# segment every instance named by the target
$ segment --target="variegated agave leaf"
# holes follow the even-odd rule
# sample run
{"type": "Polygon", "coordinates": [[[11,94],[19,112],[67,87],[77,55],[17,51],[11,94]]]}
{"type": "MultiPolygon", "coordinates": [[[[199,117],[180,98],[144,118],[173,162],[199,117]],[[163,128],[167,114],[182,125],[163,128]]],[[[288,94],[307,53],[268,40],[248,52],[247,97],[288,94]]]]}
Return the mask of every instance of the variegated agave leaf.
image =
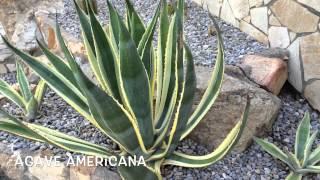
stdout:
{"type": "Polygon", "coordinates": [[[81,26],[82,36],[91,68],[97,80],[95,83],[90,81],[83,72],[65,43],[58,26],[56,30],[60,47],[65,57],[60,57],[51,52],[39,42],[40,47],[50,62],[50,66],[42,63],[11,45],[5,38],[5,43],[28,65],[59,95],[76,110],[108,137],[114,141],[119,147],[118,151],[104,150],[99,146],[46,129],[30,124],[16,124],[14,118],[3,118],[0,124],[0,129],[28,138],[35,133],[34,140],[51,143],[68,150],[90,155],[107,157],[112,154],[133,156],[137,155],[144,156],[148,166],[130,167],[119,167],[118,171],[124,179],[161,179],[160,169],[161,165],[177,165],[187,167],[204,167],[214,163],[223,158],[234,146],[238,141],[246,123],[250,104],[249,100],[242,118],[229,134],[220,146],[213,152],[204,156],[192,156],[180,153],[175,151],[179,142],[189,134],[203,118],[213,104],[219,93],[221,87],[224,70],[224,50],[221,35],[216,24],[218,43],[218,54],[215,67],[208,87],[198,106],[193,113],[192,109],[196,88],[196,77],[192,54],[188,46],[184,41],[183,29],[184,13],[184,0],[179,0],[174,14],[169,17],[166,0],[161,0],[150,23],[146,25],[129,0],[125,0],[127,13],[123,20],[111,3],[107,0],[110,19],[107,32],[97,18],[91,1],[85,0],[86,10],[80,3],[74,2],[81,26]],[[159,23],[157,50],[152,46],[157,25],[159,23]]]}
{"type": "Polygon", "coordinates": [[[91,6],[94,12],[95,13],[97,14],[98,13],[98,9],[97,2],[96,0],[88,0],[88,2],[85,1],[87,0],[76,0],[77,3],[82,10],[88,14],[88,5],[91,6]]]}
{"type": "Polygon", "coordinates": [[[301,180],[303,176],[309,173],[320,173],[320,166],[315,165],[320,161],[320,147],[316,148],[312,153],[312,147],[315,141],[318,134],[318,131],[313,132],[310,136],[311,127],[310,122],[310,115],[307,111],[303,119],[299,125],[296,133],[295,148],[295,152],[294,154],[290,152],[285,153],[273,144],[263,139],[255,138],[255,140],[263,149],[274,157],[280,160],[289,166],[291,170],[290,174],[287,176],[286,180],[301,180]]]}
{"type": "Polygon", "coordinates": [[[41,103],[44,94],[46,90],[46,84],[44,81],[40,81],[36,89],[35,94],[33,94],[32,90],[25,73],[23,68],[21,64],[17,62],[16,64],[17,70],[17,74],[16,78],[19,86],[19,91],[16,90],[9,85],[9,84],[2,80],[0,80],[0,94],[1,94],[14,103],[19,107],[23,109],[25,115],[25,119],[27,120],[34,119],[38,114],[39,107],[41,103]]]}

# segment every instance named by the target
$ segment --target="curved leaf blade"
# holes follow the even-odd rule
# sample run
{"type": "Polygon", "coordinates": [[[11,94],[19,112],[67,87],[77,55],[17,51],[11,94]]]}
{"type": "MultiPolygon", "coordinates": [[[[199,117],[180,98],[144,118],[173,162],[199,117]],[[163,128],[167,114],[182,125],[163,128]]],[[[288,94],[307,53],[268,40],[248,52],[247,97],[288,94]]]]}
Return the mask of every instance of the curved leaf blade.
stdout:
{"type": "Polygon", "coordinates": [[[75,67],[75,74],[76,78],[88,100],[89,105],[91,113],[101,130],[122,147],[132,154],[143,155],[146,153],[146,150],[140,136],[138,128],[133,121],[128,113],[121,106],[117,101],[100,89],[87,79],[85,75],[81,71],[79,67],[75,67]],[[141,148],[143,151],[142,153],[141,148]]]}
{"type": "Polygon", "coordinates": [[[318,163],[319,161],[320,163],[320,146],[318,146],[310,155],[308,159],[308,165],[314,165],[318,163]]]}
{"type": "Polygon", "coordinates": [[[287,164],[291,164],[289,163],[288,162],[288,156],[281,150],[276,146],[274,144],[270,143],[267,141],[262,139],[256,138],[254,138],[255,142],[261,146],[262,148],[263,149],[274,157],[282,161],[287,164]]]}
{"type": "Polygon", "coordinates": [[[168,38],[166,42],[166,46],[164,66],[164,70],[163,74],[161,91],[160,100],[159,104],[156,110],[155,118],[156,128],[160,128],[163,123],[164,118],[167,113],[167,112],[171,98],[169,97],[173,94],[175,82],[175,65],[176,51],[177,35],[176,31],[177,27],[176,18],[174,17],[170,24],[169,30],[168,33],[168,38]]]}
{"type": "Polygon", "coordinates": [[[304,168],[297,171],[299,173],[318,173],[316,174],[320,173],[320,166],[315,166],[312,165],[308,166],[304,168]]]}
{"type": "Polygon", "coordinates": [[[106,150],[106,148],[77,138],[71,137],[62,133],[41,126],[28,123],[24,123],[12,117],[6,113],[0,109],[0,130],[8,132],[28,139],[41,142],[46,142],[62,148],[73,152],[104,157],[112,156],[112,153],[106,150]]]}
{"type": "Polygon", "coordinates": [[[295,146],[295,154],[299,160],[300,161],[302,161],[304,158],[304,152],[306,148],[307,144],[310,134],[310,114],[307,112],[306,112],[304,117],[300,124],[299,125],[296,133],[295,146]]]}
{"type": "Polygon", "coordinates": [[[317,131],[313,133],[308,140],[307,145],[306,143],[306,147],[304,151],[304,156],[303,163],[302,167],[304,167],[308,165],[309,158],[311,154],[312,146],[314,143],[318,134],[318,131],[317,131]]]}
{"type": "Polygon", "coordinates": [[[115,69],[115,63],[116,59],[114,57],[111,46],[102,26],[99,22],[97,18],[95,16],[93,11],[90,7],[89,10],[89,14],[94,40],[96,48],[96,58],[98,65],[98,70],[95,71],[100,71],[101,76],[105,87],[107,88],[108,92],[114,96],[117,100],[120,100],[120,95],[119,93],[117,81],[115,69]]]}
{"type": "Polygon", "coordinates": [[[76,82],[70,69],[68,65],[58,56],[51,52],[50,51],[50,50],[45,47],[42,43],[38,41],[38,44],[40,48],[52,65],[55,69],[55,70],[61,74],[67,79],[75,86],[77,86],[76,82]]]}
{"type": "MultiPolygon", "coordinates": [[[[103,81],[102,75],[99,69],[98,61],[96,55],[96,51],[95,42],[90,22],[88,17],[85,12],[82,11],[78,4],[74,1],[76,7],[76,11],[80,21],[82,35],[84,43],[85,48],[87,52],[89,62],[92,70],[94,74],[97,79],[98,83],[102,86],[103,89],[107,91],[109,89],[108,88],[103,81]]],[[[58,22],[56,27],[57,31],[60,31],[58,24],[58,22]]]]}
{"type": "Polygon", "coordinates": [[[224,68],[224,50],[222,38],[217,24],[214,20],[213,22],[216,27],[217,31],[218,43],[218,53],[215,66],[208,86],[202,98],[201,99],[199,104],[191,116],[188,121],[188,124],[184,133],[181,139],[185,138],[198,124],[203,118],[210,109],[211,107],[214,103],[218,96],[222,85],[223,80],[224,68]]]}
{"type": "Polygon", "coordinates": [[[3,38],[6,45],[24,61],[30,67],[43,79],[45,80],[47,84],[65,100],[81,114],[87,118],[91,122],[93,122],[89,112],[89,110],[84,98],[79,90],[75,87],[59,73],[46,65],[41,63],[34,58],[12,46],[5,38],[3,38]]]}
{"type": "Polygon", "coordinates": [[[124,104],[136,121],[141,133],[143,141],[148,149],[152,146],[154,139],[152,113],[151,102],[152,104],[151,90],[149,81],[148,76],[137,50],[135,45],[132,39],[123,22],[120,22],[119,57],[120,58],[119,65],[120,74],[121,82],[121,95],[123,99],[124,104]]]}
{"type": "Polygon", "coordinates": [[[36,100],[39,106],[40,106],[44,96],[47,89],[47,85],[45,81],[44,80],[40,80],[36,88],[35,92],[34,97],[36,100]]]}
{"type": "Polygon", "coordinates": [[[152,81],[154,77],[154,67],[155,65],[153,61],[153,52],[154,50],[152,45],[153,37],[155,30],[160,11],[160,9],[161,1],[158,6],[150,24],[143,35],[138,47],[138,50],[139,54],[141,57],[148,75],[149,79],[152,81]]]}
{"type": "Polygon", "coordinates": [[[26,103],[22,96],[14,89],[8,83],[1,79],[0,80],[0,94],[1,94],[7,98],[12,101],[16,104],[21,108],[24,109],[26,104],[26,103]]]}
{"type": "Polygon", "coordinates": [[[17,72],[17,79],[19,86],[21,90],[21,93],[25,100],[28,101],[33,97],[28,80],[24,72],[22,65],[18,62],[16,62],[17,72]]]}
{"type": "Polygon", "coordinates": [[[295,171],[302,168],[301,167],[301,166],[299,161],[295,155],[290,152],[287,153],[288,158],[288,162],[284,162],[291,168],[291,170],[295,171]]]}
{"type": "Polygon", "coordinates": [[[213,164],[222,159],[225,155],[229,153],[239,140],[243,131],[246,126],[247,119],[249,114],[250,104],[250,100],[248,99],[245,111],[244,112],[241,121],[237,123],[237,124],[230,132],[224,140],[218,147],[215,151],[207,155],[201,156],[197,156],[182,154],[184,153],[175,152],[164,160],[164,165],[175,165],[185,167],[197,168],[201,167],[205,167],[209,165],[213,164]]]}
{"type": "Polygon", "coordinates": [[[37,125],[33,124],[27,124],[27,128],[28,127],[41,136],[46,139],[46,141],[52,144],[69,151],[83,154],[88,155],[101,157],[106,158],[110,156],[115,155],[111,152],[109,150],[108,152],[106,147],[101,146],[79,139],[66,134],[61,133],[57,131],[37,125]]]}
{"type": "Polygon", "coordinates": [[[108,9],[109,9],[110,25],[110,34],[114,49],[114,50],[118,50],[119,44],[119,38],[120,29],[119,24],[121,20],[119,17],[119,16],[115,9],[112,5],[109,0],[105,0],[107,1],[108,9]]]}
{"type": "Polygon", "coordinates": [[[68,49],[62,37],[60,32],[58,30],[57,34],[60,45],[67,59],[73,75],[82,91],[87,99],[88,105],[95,124],[99,129],[126,150],[131,153],[136,154],[143,155],[148,152],[146,152],[143,142],[139,136],[140,135],[133,121],[128,114],[114,98],[106,93],[87,78],[79,66],[75,61],[74,57],[68,49]],[[144,152],[140,152],[142,148],[144,152]]]}
{"type": "Polygon", "coordinates": [[[44,142],[46,141],[43,137],[39,135],[30,129],[24,124],[20,121],[12,117],[2,110],[0,110],[0,130],[14,134],[24,138],[30,139],[35,141],[44,142]]]}
{"type": "Polygon", "coordinates": [[[139,15],[136,11],[134,7],[130,1],[131,0],[125,0],[127,11],[127,17],[129,21],[130,30],[131,36],[132,37],[134,42],[135,42],[136,46],[138,46],[141,39],[146,30],[142,20],[141,19],[139,15]]]}
{"type": "Polygon", "coordinates": [[[302,174],[294,173],[295,172],[290,172],[290,173],[286,178],[286,180],[301,180],[302,178],[302,174]]]}
{"type": "Polygon", "coordinates": [[[182,95],[180,104],[177,109],[176,120],[176,124],[174,121],[174,131],[172,131],[172,142],[170,146],[169,153],[169,154],[175,150],[184,131],[187,124],[188,119],[191,112],[196,90],[196,79],[194,65],[193,58],[190,50],[188,46],[186,45],[185,45],[187,64],[187,69],[183,86],[182,95]]]}
{"type": "Polygon", "coordinates": [[[161,97],[163,85],[163,78],[165,63],[165,57],[167,38],[170,24],[168,16],[167,5],[167,1],[163,0],[162,3],[161,7],[159,27],[160,31],[158,37],[157,59],[156,66],[156,75],[157,81],[156,79],[157,84],[156,95],[156,102],[155,109],[157,113],[160,107],[161,97]]]}
{"type": "MultiPolygon", "coordinates": [[[[164,118],[166,113],[167,115],[168,108],[167,108],[169,104],[172,97],[172,92],[174,91],[175,83],[175,82],[177,78],[179,88],[178,89],[178,94],[182,93],[182,88],[184,72],[183,65],[183,54],[184,56],[183,50],[184,52],[183,45],[183,14],[184,2],[183,0],[179,0],[179,6],[174,17],[174,21],[171,22],[174,23],[173,32],[173,37],[172,42],[171,44],[169,39],[167,46],[169,51],[166,57],[166,61],[168,61],[168,63],[172,62],[171,69],[171,75],[168,75],[170,71],[170,70],[166,71],[166,64],[165,67],[165,72],[164,76],[166,76],[170,77],[170,78],[169,82],[164,81],[164,88],[162,91],[162,98],[160,106],[162,114],[160,117],[160,122],[159,120],[157,125],[164,123],[163,122],[163,116],[164,118]],[[176,64],[177,62],[178,69],[176,73],[175,70],[174,71],[176,64]],[[161,104],[165,104],[162,107],[161,104]]],[[[168,38],[170,37],[169,35],[168,38]]]]}
{"type": "Polygon", "coordinates": [[[76,11],[78,15],[79,18],[82,31],[84,33],[83,36],[86,37],[89,46],[92,51],[92,52],[96,52],[95,51],[94,41],[91,29],[90,23],[86,14],[80,7],[76,0],[73,0],[73,1],[75,5],[76,11]]]}
{"type": "Polygon", "coordinates": [[[26,110],[25,117],[27,120],[34,119],[37,115],[39,107],[39,105],[37,101],[33,96],[27,103],[26,106],[26,110]]]}

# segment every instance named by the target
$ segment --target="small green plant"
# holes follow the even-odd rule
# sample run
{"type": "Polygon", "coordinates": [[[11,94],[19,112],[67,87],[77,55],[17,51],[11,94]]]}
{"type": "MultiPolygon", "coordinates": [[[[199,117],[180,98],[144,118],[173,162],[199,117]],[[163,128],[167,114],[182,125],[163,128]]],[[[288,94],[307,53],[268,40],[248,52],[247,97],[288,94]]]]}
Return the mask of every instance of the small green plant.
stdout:
{"type": "Polygon", "coordinates": [[[108,0],[110,23],[107,32],[95,15],[90,3],[86,0],[87,14],[74,2],[82,30],[82,35],[91,68],[95,75],[97,81],[93,82],[89,80],[75,60],[63,39],[58,24],[56,29],[58,42],[64,53],[64,60],[50,51],[39,42],[40,47],[51,63],[51,67],[42,63],[14,47],[4,38],[4,42],[28,65],[59,95],[98,129],[118,145],[118,149],[109,149],[35,124],[19,121],[5,113],[1,112],[0,129],[21,136],[38,141],[50,143],[69,151],[106,158],[111,156],[124,157],[139,156],[145,158],[146,166],[131,167],[119,166],[118,171],[123,179],[144,179],[148,180],[161,179],[160,166],[165,165],[175,165],[194,168],[205,167],[218,161],[228,154],[239,140],[246,123],[249,107],[249,101],[242,118],[231,131],[219,147],[212,153],[202,156],[189,155],[176,151],[179,142],[189,134],[205,116],[216,99],[220,91],[224,70],[224,53],[222,39],[217,25],[218,53],[214,70],[207,89],[195,110],[192,110],[196,88],[196,79],[193,59],[190,49],[184,41],[183,30],[183,22],[184,0],[179,0],[174,16],[168,16],[167,1],[161,0],[158,6],[150,24],[146,27],[130,1],[126,0],[127,15],[125,23],[108,0]],[[153,47],[154,35],[158,20],[160,21],[157,52],[153,47]]]}
{"type": "Polygon", "coordinates": [[[20,63],[16,63],[17,70],[17,74],[16,77],[19,87],[19,91],[15,89],[5,81],[0,79],[0,94],[1,94],[13,102],[23,110],[26,120],[30,120],[35,118],[38,114],[38,110],[46,90],[46,85],[45,81],[41,80],[39,82],[37,86],[36,87],[34,94],[33,93],[26,76],[23,69],[22,65],[20,63]]]}
{"type": "Polygon", "coordinates": [[[294,154],[290,152],[284,152],[277,147],[273,144],[263,139],[255,138],[255,140],[263,149],[274,157],[280,160],[289,166],[291,170],[290,174],[285,178],[288,180],[300,180],[305,175],[309,173],[320,173],[320,165],[318,164],[320,161],[320,147],[317,147],[312,153],[312,147],[318,134],[318,130],[311,134],[310,131],[311,131],[310,118],[308,111],[304,117],[299,126],[296,133],[295,146],[295,150],[294,154]]]}

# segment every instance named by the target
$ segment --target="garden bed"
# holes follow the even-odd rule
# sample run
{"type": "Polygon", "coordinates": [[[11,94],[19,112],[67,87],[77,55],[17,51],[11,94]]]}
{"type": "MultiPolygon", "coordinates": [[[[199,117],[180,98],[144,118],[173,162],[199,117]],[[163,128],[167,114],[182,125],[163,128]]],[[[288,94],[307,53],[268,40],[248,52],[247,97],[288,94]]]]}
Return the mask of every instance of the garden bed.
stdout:
{"type": "MultiPolygon", "coordinates": [[[[223,160],[214,165],[205,168],[195,169],[168,166],[163,169],[163,175],[168,179],[278,179],[284,179],[288,173],[288,168],[265,152],[255,143],[242,153],[233,153],[229,155],[223,160]]],[[[46,94],[41,108],[40,115],[34,122],[42,125],[94,143],[102,145],[107,147],[116,148],[115,144],[103,135],[52,91],[48,90],[46,94]]],[[[283,148],[293,149],[294,139],[297,126],[306,111],[310,111],[312,120],[312,129],[319,129],[319,113],[311,109],[306,100],[299,95],[289,84],[286,84],[279,96],[282,101],[280,112],[271,132],[268,135],[267,139],[283,148]]],[[[194,54],[196,63],[200,65],[213,66],[215,57],[216,40],[215,36],[209,36],[208,29],[211,21],[206,11],[192,3],[188,1],[188,8],[185,27],[185,35],[190,46],[194,54]]],[[[259,52],[266,47],[230,25],[222,21],[218,21],[223,33],[223,37],[226,50],[226,64],[235,64],[239,62],[244,55],[259,52]]],[[[32,142],[0,131],[0,141],[5,144],[12,145],[13,150],[26,149],[33,151],[51,149],[55,155],[59,155],[65,158],[66,151],[45,144],[32,142]]],[[[79,28],[76,15],[73,9],[72,1],[65,0],[65,15],[58,17],[64,29],[76,37],[79,37],[79,28]]],[[[185,139],[177,149],[186,153],[201,155],[212,152],[203,146],[189,139],[185,139]]],[[[145,21],[149,22],[157,1],[153,0],[144,1],[140,0],[136,0],[135,4],[145,21]]],[[[12,115],[21,116],[21,112],[19,108],[7,102],[2,102],[4,109],[12,115]]],[[[101,0],[99,8],[101,14],[100,19],[107,20],[107,12],[104,0],[101,0]]],[[[3,79],[12,84],[16,82],[14,72],[0,76],[3,79]]],[[[115,0],[115,6],[123,12],[124,5],[115,0]]]]}

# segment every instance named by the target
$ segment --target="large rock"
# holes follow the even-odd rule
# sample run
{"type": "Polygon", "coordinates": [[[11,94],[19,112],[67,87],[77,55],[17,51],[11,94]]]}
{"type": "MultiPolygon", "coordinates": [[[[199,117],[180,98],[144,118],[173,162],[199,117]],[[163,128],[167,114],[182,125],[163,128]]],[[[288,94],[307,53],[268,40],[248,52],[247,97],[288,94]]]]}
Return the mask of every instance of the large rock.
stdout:
{"type": "Polygon", "coordinates": [[[37,23],[36,22],[32,11],[29,11],[24,18],[20,19],[19,20],[16,25],[15,28],[15,30],[11,40],[15,45],[18,48],[24,51],[31,53],[36,50],[38,46],[36,40],[37,23]]]}
{"type": "Polygon", "coordinates": [[[288,78],[288,65],[283,59],[277,58],[264,57],[259,55],[248,55],[247,54],[240,65],[241,68],[250,79],[261,86],[261,87],[274,94],[277,95],[279,94],[283,86],[287,80],[288,78]]]}
{"type": "Polygon", "coordinates": [[[314,32],[317,30],[317,26],[319,21],[319,17],[309,11],[301,5],[298,3],[292,0],[277,0],[271,7],[271,8],[273,12],[283,25],[287,27],[291,30],[297,33],[308,32],[314,32]]]}
{"type": "Polygon", "coordinates": [[[5,179],[10,177],[10,179],[15,180],[20,180],[24,178],[25,176],[25,174],[24,174],[27,168],[28,167],[22,166],[15,166],[16,159],[12,152],[11,153],[10,147],[0,143],[0,179],[5,179]]]}
{"type": "Polygon", "coordinates": [[[39,12],[48,12],[51,16],[54,21],[56,13],[61,13],[63,9],[63,4],[62,0],[30,0],[26,1],[22,0],[4,0],[0,2],[0,21],[5,28],[8,34],[8,37],[18,48],[33,54],[38,48],[36,41],[36,34],[38,29],[36,15],[39,12]]]}
{"type": "MultiPolygon", "coordinates": [[[[57,9],[61,9],[58,2],[54,3],[58,5],[50,6],[45,3],[34,10],[30,10],[24,13],[24,17],[18,18],[15,24],[15,29],[11,38],[11,42],[17,47],[22,50],[36,57],[41,55],[42,53],[36,41],[36,39],[40,40],[42,43],[47,44],[49,49],[56,54],[62,56],[63,54],[58,45],[55,31],[56,23],[55,17],[57,12],[60,13],[53,7],[57,7],[57,9]]],[[[62,34],[69,48],[74,55],[83,59],[85,59],[85,49],[83,43],[78,39],[74,37],[70,34],[62,30],[62,34]]],[[[11,64],[7,64],[6,66],[9,72],[15,71],[15,63],[11,64]]],[[[0,43],[0,53],[1,51],[1,41],[0,43]]],[[[2,70],[5,71],[5,69],[2,70]]]]}
{"type": "MultiPolygon", "coordinates": [[[[238,67],[232,66],[227,66],[220,95],[211,109],[206,116],[190,135],[191,138],[202,144],[207,146],[210,149],[216,148],[222,141],[239,120],[244,110],[247,96],[250,95],[251,99],[251,104],[248,123],[239,142],[236,147],[237,152],[245,150],[252,141],[252,136],[260,136],[270,129],[277,115],[280,108],[280,99],[264,90],[260,88],[249,80],[246,77],[238,67]]],[[[197,67],[198,92],[197,100],[204,92],[211,74],[211,69],[203,67],[197,67]]]]}
{"type": "Polygon", "coordinates": [[[46,11],[61,13],[64,8],[63,7],[63,1],[61,0],[27,0],[29,1],[23,0],[1,0],[0,3],[0,22],[2,22],[8,34],[8,37],[11,38],[16,28],[16,24],[22,20],[25,19],[26,15],[27,14],[31,11],[33,12],[42,11],[42,10],[46,11]]]}
{"type": "MultiPolygon", "coordinates": [[[[57,39],[55,30],[56,24],[55,18],[52,18],[52,12],[42,10],[35,13],[35,18],[36,18],[41,31],[43,37],[46,44],[48,44],[48,48],[55,53],[62,55],[63,54],[58,44],[58,40],[57,39]]],[[[83,56],[85,53],[85,48],[81,40],[81,39],[76,38],[69,33],[68,33],[63,29],[61,29],[61,32],[64,39],[68,46],[68,47],[73,54],[77,56],[79,55],[83,56]]]]}
{"type": "MultiPolygon", "coordinates": [[[[29,176],[39,179],[54,180],[64,180],[69,179],[69,167],[67,167],[64,163],[60,162],[56,162],[58,163],[52,163],[52,165],[48,163],[42,163],[39,165],[34,165],[30,167],[28,167],[28,172],[29,176]]],[[[34,162],[46,162],[46,158],[39,155],[35,155],[33,158],[34,162]]]]}

